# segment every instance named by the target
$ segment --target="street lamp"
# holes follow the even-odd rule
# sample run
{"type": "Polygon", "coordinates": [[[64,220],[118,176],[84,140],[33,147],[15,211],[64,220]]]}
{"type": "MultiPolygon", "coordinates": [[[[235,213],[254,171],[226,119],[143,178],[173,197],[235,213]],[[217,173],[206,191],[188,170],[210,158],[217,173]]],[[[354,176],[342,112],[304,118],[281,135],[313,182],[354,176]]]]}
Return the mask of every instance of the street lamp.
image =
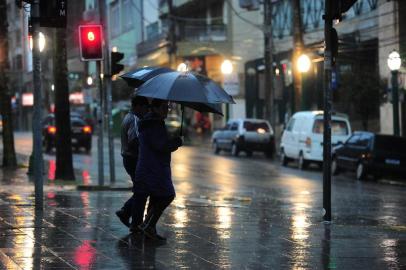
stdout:
{"type": "Polygon", "coordinates": [[[180,63],[177,67],[177,71],[182,72],[186,72],[188,71],[188,67],[187,64],[182,62],[183,63],[180,63]]]}
{"type": "MultiPolygon", "coordinates": [[[[230,75],[233,71],[233,66],[231,61],[227,59],[225,59],[222,63],[220,68],[223,75],[225,76],[230,75]]],[[[226,118],[227,122],[230,116],[230,111],[229,104],[225,104],[226,108],[226,115],[225,120],[226,118]]]]}
{"type": "Polygon", "coordinates": [[[226,61],[225,59],[221,65],[221,72],[225,75],[231,74],[233,71],[233,66],[231,62],[231,61],[226,59],[226,61]]]}
{"type": "Polygon", "coordinates": [[[392,75],[391,82],[392,80],[392,93],[393,113],[393,117],[394,135],[399,137],[400,133],[399,120],[399,108],[398,87],[398,70],[400,69],[401,65],[401,60],[400,56],[398,52],[394,50],[389,55],[387,61],[388,66],[391,71],[392,75]]]}
{"type": "Polygon", "coordinates": [[[310,59],[306,54],[302,54],[298,59],[297,62],[297,66],[298,70],[302,73],[308,72],[310,68],[311,64],[311,60],[310,59]]]}
{"type": "MultiPolygon", "coordinates": [[[[46,42],[44,34],[41,32],[39,32],[39,41],[38,39],[39,51],[42,52],[44,50],[46,42]]],[[[30,48],[32,51],[33,47],[33,38],[31,34],[29,37],[29,42],[30,48]]]]}

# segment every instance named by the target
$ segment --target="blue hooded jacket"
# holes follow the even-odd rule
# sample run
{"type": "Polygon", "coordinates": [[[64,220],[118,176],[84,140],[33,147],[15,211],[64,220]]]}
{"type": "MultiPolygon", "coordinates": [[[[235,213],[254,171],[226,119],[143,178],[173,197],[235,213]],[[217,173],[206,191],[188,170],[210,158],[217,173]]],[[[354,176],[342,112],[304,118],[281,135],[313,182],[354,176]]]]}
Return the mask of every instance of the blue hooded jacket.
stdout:
{"type": "Polygon", "coordinates": [[[136,171],[134,189],[137,192],[141,192],[156,196],[175,196],[175,192],[171,176],[171,169],[170,165],[171,161],[171,152],[177,150],[182,144],[182,140],[179,138],[170,139],[168,135],[164,121],[156,114],[149,113],[139,122],[139,156],[136,171]]]}

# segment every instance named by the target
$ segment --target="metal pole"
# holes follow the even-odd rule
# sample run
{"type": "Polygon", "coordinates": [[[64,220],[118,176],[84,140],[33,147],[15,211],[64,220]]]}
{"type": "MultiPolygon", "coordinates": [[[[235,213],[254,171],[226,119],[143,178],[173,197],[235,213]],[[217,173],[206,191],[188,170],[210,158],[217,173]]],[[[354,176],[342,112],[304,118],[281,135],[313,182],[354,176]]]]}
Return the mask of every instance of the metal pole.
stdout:
{"type": "Polygon", "coordinates": [[[264,51],[265,73],[265,117],[270,120],[272,126],[275,130],[275,116],[274,102],[273,71],[273,58],[272,45],[273,41],[272,32],[272,15],[271,17],[272,9],[272,2],[269,0],[264,0],[263,5],[264,3],[264,22],[265,26],[264,35],[264,51]]]}
{"type": "Polygon", "coordinates": [[[103,90],[102,79],[100,75],[101,75],[101,61],[96,61],[97,74],[99,78],[99,98],[98,119],[98,182],[100,186],[104,186],[104,163],[103,142],[103,90]]]}
{"type": "Polygon", "coordinates": [[[398,86],[398,72],[399,71],[395,70],[393,71],[392,72],[392,89],[393,109],[393,117],[394,135],[396,136],[400,136],[399,114],[399,105],[398,86]]]}
{"type": "Polygon", "coordinates": [[[32,125],[33,133],[33,171],[35,186],[35,208],[39,210],[43,208],[43,162],[41,124],[42,114],[41,109],[42,111],[41,75],[41,66],[39,46],[38,42],[39,38],[39,0],[33,0],[31,6],[31,17],[33,33],[33,48],[32,52],[33,56],[33,80],[34,88],[33,121],[32,125]]]}
{"type": "Polygon", "coordinates": [[[332,47],[332,37],[331,39],[332,31],[332,4],[331,0],[325,0],[325,13],[324,17],[325,23],[325,27],[324,31],[325,37],[324,69],[324,117],[323,119],[324,123],[323,144],[323,206],[325,213],[323,217],[324,221],[331,222],[331,108],[332,104],[331,93],[331,73],[333,64],[332,47]]]}
{"type": "Polygon", "coordinates": [[[112,92],[111,77],[106,80],[106,95],[107,100],[106,104],[107,110],[107,120],[108,134],[109,156],[110,181],[110,183],[115,183],[116,179],[115,178],[115,167],[114,146],[114,141],[112,129],[113,129],[112,108],[112,92]]]}
{"type": "Polygon", "coordinates": [[[103,27],[104,36],[104,40],[105,46],[104,45],[105,53],[105,58],[104,67],[105,73],[104,79],[106,88],[105,99],[105,120],[107,124],[108,141],[109,151],[109,163],[110,179],[110,183],[115,183],[115,169],[114,146],[114,140],[112,130],[113,126],[112,115],[112,86],[110,66],[110,48],[109,41],[108,26],[106,22],[105,1],[103,0],[99,0],[100,21],[103,27]]]}

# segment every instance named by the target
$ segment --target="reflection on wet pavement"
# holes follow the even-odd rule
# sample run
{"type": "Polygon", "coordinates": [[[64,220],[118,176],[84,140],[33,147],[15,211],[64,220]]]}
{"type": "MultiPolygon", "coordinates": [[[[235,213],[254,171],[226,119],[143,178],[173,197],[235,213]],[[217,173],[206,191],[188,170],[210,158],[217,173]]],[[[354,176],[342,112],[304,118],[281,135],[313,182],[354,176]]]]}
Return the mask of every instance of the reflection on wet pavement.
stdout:
{"type": "MultiPolygon", "coordinates": [[[[210,159],[191,158],[187,148],[182,155],[174,155],[173,172],[177,196],[158,224],[158,231],[169,239],[166,243],[150,241],[141,235],[129,235],[128,230],[116,219],[115,212],[132,193],[124,191],[99,191],[95,192],[79,191],[68,186],[48,185],[44,188],[45,211],[34,211],[33,188],[18,182],[21,176],[19,171],[11,172],[0,171],[0,269],[219,269],[406,269],[406,192],[404,188],[380,185],[375,183],[358,183],[346,181],[333,181],[333,207],[334,219],[332,224],[323,224],[320,210],[322,203],[321,180],[319,175],[307,171],[302,175],[294,175],[290,168],[277,170],[268,161],[245,159],[240,160],[218,156],[210,159]]],[[[82,171],[83,181],[93,182],[88,172],[82,171]]],[[[52,171],[47,174],[52,177],[52,171]]]]}

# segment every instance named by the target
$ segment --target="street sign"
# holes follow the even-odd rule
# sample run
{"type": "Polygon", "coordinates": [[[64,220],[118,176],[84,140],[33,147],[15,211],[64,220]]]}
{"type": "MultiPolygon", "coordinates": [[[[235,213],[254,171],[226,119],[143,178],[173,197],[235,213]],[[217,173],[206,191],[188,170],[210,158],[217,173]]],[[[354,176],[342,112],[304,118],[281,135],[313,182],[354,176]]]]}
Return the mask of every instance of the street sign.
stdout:
{"type": "Polygon", "coordinates": [[[40,6],[40,26],[42,27],[65,28],[67,20],[67,0],[39,0],[40,6]]]}

